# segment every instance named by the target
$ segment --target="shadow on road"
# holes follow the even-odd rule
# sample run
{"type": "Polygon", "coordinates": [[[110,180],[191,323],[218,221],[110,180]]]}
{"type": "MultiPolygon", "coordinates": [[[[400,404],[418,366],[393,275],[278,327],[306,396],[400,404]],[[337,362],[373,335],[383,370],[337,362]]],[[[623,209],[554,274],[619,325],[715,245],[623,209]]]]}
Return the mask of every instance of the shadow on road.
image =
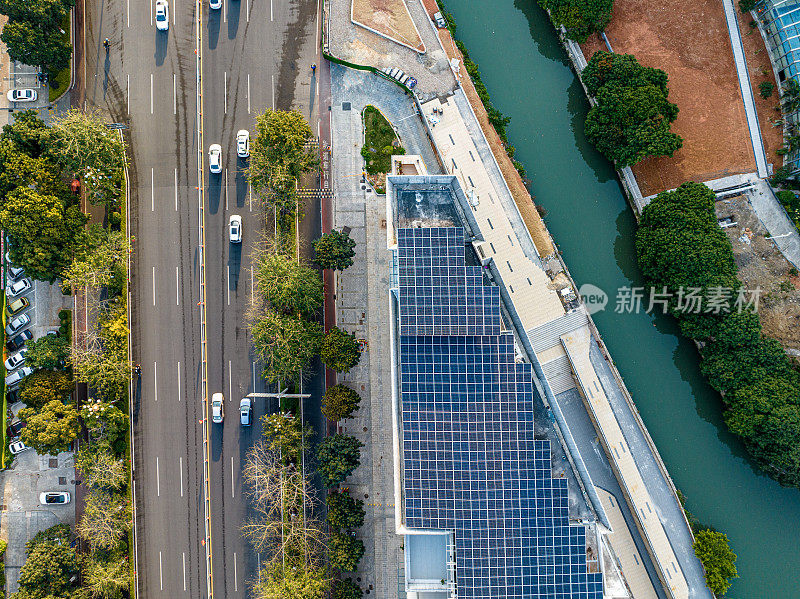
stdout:
{"type": "Polygon", "coordinates": [[[314,70],[312,73],[310,89],[309,108],[309,114],[313,114],[314,109],[315,105],[316,94],[317,76],[314,70]]]}
{"type": "Polygon", "coordinates": [[[214,10],[208,9],[208,41],[209,49],[214,50],[216,48],[218,41],[220,29],[221,14],[221,10],[214,10]]]}
{"type": "Polygon", "coordinates": [[[211,214],[215,214],[219,211],[222,187],[222,174],[210,174],[209,177],[208,191],[209,203],[209,210],[211,214]]]}
{"type": "Polygon", "coordinates": [[[229,279],[228,284],[229,290],[234,291],[237,289],[241,267],[242,243],[237,243],[235,244],[230,244],[228,264],[229,270],[229,279]]]}
{"type": "Polygon", "coordinates": [[[228,22],[228,39],[234,39],[237,35],[240,18],[241,5],[241,1],[237,0],[229,1],[227,7],[228,12],[227,16],[228,22]]]}
{"type": "Polygon", "coordinates": [[[246,198],[248,186],[247,183],[247,179],[244,173],[244,170],[247,166],[247,159],[238,158],[237,163],[237,168],[235,172],[235,197],[236,206],[240,207],[244,206],[246,198]]]}
{"type": "Polygon", "coordinates": [[[155,44],[155,52],[154,56],[156,65],[159,66],[163,65],[167,54],[167,49],[169,34],[169,30],[163,32],[159,31],[156,31],[155,44]]]}

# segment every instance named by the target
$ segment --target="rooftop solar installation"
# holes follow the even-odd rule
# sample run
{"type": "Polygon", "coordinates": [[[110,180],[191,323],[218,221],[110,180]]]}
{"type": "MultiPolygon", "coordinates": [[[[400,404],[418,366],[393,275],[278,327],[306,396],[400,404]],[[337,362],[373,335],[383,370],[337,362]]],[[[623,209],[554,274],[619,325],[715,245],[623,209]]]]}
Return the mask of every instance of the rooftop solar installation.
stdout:
{"type": "Polygon", "coordinates": [[[516,363],[512,333],[501,333],[500,299],[497,288],[484,285],[480,267],[466,267],[463,228],[407,228],[398,230],[398,257],[401,393],[403,429],[404,511],[407,528],[452,530],[455,538],[456,585],[458,598],[505,599],[515,598],[602,599],[602,574],[587,571],[585,527],[569,525],[567,479],[551,477],[550,441],[535,439],[532,373],[530,363],[516,363]]]}

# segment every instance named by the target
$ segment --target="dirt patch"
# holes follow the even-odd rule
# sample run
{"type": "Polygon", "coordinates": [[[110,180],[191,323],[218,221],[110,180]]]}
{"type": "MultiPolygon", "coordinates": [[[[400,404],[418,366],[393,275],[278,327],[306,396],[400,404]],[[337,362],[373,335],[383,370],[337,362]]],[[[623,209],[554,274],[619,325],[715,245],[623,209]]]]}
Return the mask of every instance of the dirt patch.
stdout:
{"type": "Polygon", "coordinates": [[[399,43],[410,47],[420,52],[425,52],[425,46],[406,6],[404,0],[352,0],[352,18],[354,23],[375,31],[399,43]]]}
{"type": "MultiPolygon", "coordinates": [[[[634,166],[633,170],[644,197],[673,188],[686,181],[705,181],[739,173],[754,172],[755,164],[730,42],[722,6],[719,0],[666,0],[656,3],[645,0],[616,0],[611,21],[605,31],[615,52],[634,54],[642,65],[664,69],[669,78],[670,100],[678,105],[680,112],[671,129],[684,139],[683,147],[671,157],[649,158],[634,166]]],[[[599,36],[594,35],[582,47],[588,61],[595,51],[607,49],[599,36]]]]}
{"type": "Polygon", "coordinates": [[[746,197],[739,196],[715,203],[715,211],[719,218],[729,217],[738,224],[724,230],[732,244],[739,278],[748,289],[760,288],[762,292],[758,310],[763,330],[766,335],[779,341],[784,348],[800,349],[800,277],[790,274],[792,266],[777,249],[773,241],[765,239],[769,234],[758,219],[746,197]]]}

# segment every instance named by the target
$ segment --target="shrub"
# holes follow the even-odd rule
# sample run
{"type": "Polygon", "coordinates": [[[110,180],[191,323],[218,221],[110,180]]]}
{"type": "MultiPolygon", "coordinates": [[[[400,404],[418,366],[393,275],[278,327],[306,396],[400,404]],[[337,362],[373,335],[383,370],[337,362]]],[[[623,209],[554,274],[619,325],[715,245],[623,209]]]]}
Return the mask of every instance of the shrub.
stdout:
{"type": "Polygon", "coordinates": [[[324,235],[313,243],[316,256],[315,261],[324,269],[328,269],[343,270],[353,264],[354,250],[356,242],[349,237],[349,233],[345,233],[333,230],[329,233],[324,235]]]}
{"type": "Polygon", "coordinates": [[[762,98],[766,99],[772,96],[775,87],[773,83],[768,81],[759,83],[759,91],[762,98]]]}
{"type": "Polygon", "coordinates": [[[318,471],[322,479],[323,484],[327,487],[331,487],[340,483],[356,469],[360,462],[360,449],[364,445],[354,437],[341,434],[335,434],[324,439],[318,448],[317,455],[319,464],[318,471]]]}
{"type": "Polygon", "coordinates": [[[707,586],[718,597],[722,597],[731,585],[730,579],[737,577],[737,572],[735,564],[737,557],[730,549],[727,537],[725,534],[710,530],[702,530],[696,535],[696,539],[693,545],[694,552],[703,564],[707,586]]]}
{"type": "Polygon", "coordinates": [[[334,531],[331,535],[329,543],[329,557],[331,566],[345,572],[354,572],[357,568],[359,562],[365,551],[364,545],[362,541],[349,535],[334,531]]]}
{"type": "Polygon", "coordinates": [[[365,513],[362,500],[354,498],[345,492],[332,492],[327,497],[327,503],[328,507],[327,518],[328,523],[333,527],[338,528],[357,528],[363,525],[364,521],[365,513]]]}
{"type": "Polygon", "coordinates": [[[327,419],[334,422],[351,416],[358,409],[361,398],[359,394],[354,390],[341,384],[337,384],[328,388],[325,393],[321,410],[327,419]]]}
{"type": "Polygon", "coordinates": [[[360,360],[360,348],[354,334],[342,330],[334,326],[329,331],[325,336],[322,342],[320,352],[320,356],[325,365],[338,372],[346,372],[358,364],[360,360]]]}

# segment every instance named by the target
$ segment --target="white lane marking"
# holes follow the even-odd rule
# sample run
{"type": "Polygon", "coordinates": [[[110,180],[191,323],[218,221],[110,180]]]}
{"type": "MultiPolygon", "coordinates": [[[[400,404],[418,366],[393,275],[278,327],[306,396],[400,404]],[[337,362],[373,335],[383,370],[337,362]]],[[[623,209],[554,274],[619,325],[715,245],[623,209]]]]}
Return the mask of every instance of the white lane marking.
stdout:
{"type": "Polygon", "coordinates": [[[227,73],[225,70],[224,75],[224,111],[226,115],[227,113],[227,73]]]}
{"type": "Polygon", "coordinates": [[[177,213],[178,207],[178,179],[177,168],[175,168],[174,170],[174,174],[175,204],[175,209],[177,213]]]}
{"type": "Polygon", "coordinates": [[[223,22],[226,22],[227,18],[227,2],[224,2],[223,5],[223,22]]]}
{"type": "Polygon", "coordinates": [[[229,400],[231,401],[233,400],[232,391],[232,363],[229,359],[228,369],[229,389],[229,400]]]}
{"type": "Polygon", "coordinates": [[[320,10],[317,10],[316,13],[316,43],[315,48],[319,48],[320,46],[320,38],[319,40],[320,32],[319,20],[320,16],[320,10]]]}
{"type": "Polygon", "coordinates": [[[274,1],[270,0],[270,20],[273,21],[274,21],[273,8],[273,2],[274,1]]]}
{"type": "Polygon", "coordinates": [[[249,209],[251,213],[252,211],[252,190],[251,185],[252,184],[248,183],[248,189],[249,205],[249,209]]]}
{"type": "Polygon", "coordinates": [[[162,553],[163,552],[159,551],[159,569],[160,587],[162,591],[163,589],[163,580],[162,559],[162,553]]]}
{"type": "Polygon", "coordinates": [[[179,269],[176,265],[176,305],[180,305],[179,300],[180,294],[179,296],[180,291],[179,282],[179,269]]]}
{"type": "Polygon", "coordinates": [[[228,170],[226,167],[225,172],[225,183],[224,187],[225,203],[225,208],[227,212],[228,208],[228,170]]]}
{"type": "Polygon", "coordinates": [[[258,563],[258,580],[260,584],[261,578],[261,571],[260,562],[261,564],[260,557],[260,551],[257,555],[258,563]]]}
{"type": "Polygon", "coordinates": [[[126,14],[127,18],[127,27],[130,27],[130,0],[127,0],[126,14]]]}
{"type": "Polygon", "coordinates": [[[157,305],[156,304],[156,287],[155,270],[155,266],[152,267],[153,287],[153,306],[157,305]]]}
{"type": "Polygon", "coordinates": [[[246,21],[249,22],[250,3],[250,0],[246,0],[246,21]]]}
{"type": "Polygon", "coordinates": [[[271,88],[272,106],[273,111],[275,108],[275,92],[274,79],[274,75],[271,75],[271,88]]]}
{"type": "Polygon", "coordinates": [[[178,398],[178,402],[182,401],[181,394],[181,364],[179,360],[177,363],[177,380],[178,398]]]}
{"type": "Polygon", "coordinates": [[[126,73],[126,110],[128,115],[130,112],[130,96],[129,92],[130,84],[130,75],[126,73]]]}
{"type": "Polygon", "coordinates": [[[157,496],[161,497],[160,496],[160,476],[159,459],[157,455],[156,458],[156,463],[157,485],[157,496]]]}
{"type": "Polygon", "coordinates": [[[185,556],[185,552],[182,553],[183,571],[183,590],[186,591],[186,569],[185,556]]]}
{"type": "Polygon", "coordinates": [[[233,555],[234,559],[234,573],[235,591],[239,592],[238,591],[238,582],[237,567],[237,563],[236,554],[235,551],[233,555]]]}
{"type": "MultiPolygon", "coordinates": [[[[179,457],[179,464],[180,486],[180,494],[182,498],[184,495],[183,478],[182,457],[179,457]]],[[[184,558],[185,560],[185,555],[184,558]]]]}
{"type": "Polygon", "coordinates": [[[151,168],[151,211],[154,211],[154,168],[151,168]]]}
{"type": "Polygon", "coordinates": [[[154,401],[158,401],[157,377],[157,362],[154,362],[154,401]]]}
{"type": "MultiPolygon", "coordinates": [[[[250,76],[248,72],[247,77],[247,92],[248,110],[248,114],[250,114],[251,110],[251,101],[250,94],[251,96],[250,87],[250,76]]],[[[249,0],[248,2],[248,7],[249,5],[249,0]]],[[[248,20],[249,22],[249,17],[248,20]]]]}
{"type": "Polygon", "coordinates": [[[150,24],[152,27],[153,23],[153,0],[150,0],[150,24]]]}
{"type": "Polygon", "coordinates": [[[176,77],[176,73],[173,73],[173,114],[177,114],[177,92],[176,77]]]}
{"type": "Polygon", "coordinates": [[[232,498],[235,498],[235,494],[234,475],[234,459],[235,458],[231,457],[231,482],[232,486],[231,490],[232,494],[232,498]]]}
{"type": "Polygon", "coordinates": [[[225,268],[227,268],[227,305],[230,305],[230,267],[229,265],[225,268]]]}
{"type": "Polygon", "coordinates": [[[256,367],[255,362],[252,362],[252,370],[253,388],[253,392],[256,392],[256,367]]]}
{"type": "Polygon", "coordinates": [[[151,72],[150,77],[150,111],[152,115],[153,113],[153,75],[151,72]]]}

